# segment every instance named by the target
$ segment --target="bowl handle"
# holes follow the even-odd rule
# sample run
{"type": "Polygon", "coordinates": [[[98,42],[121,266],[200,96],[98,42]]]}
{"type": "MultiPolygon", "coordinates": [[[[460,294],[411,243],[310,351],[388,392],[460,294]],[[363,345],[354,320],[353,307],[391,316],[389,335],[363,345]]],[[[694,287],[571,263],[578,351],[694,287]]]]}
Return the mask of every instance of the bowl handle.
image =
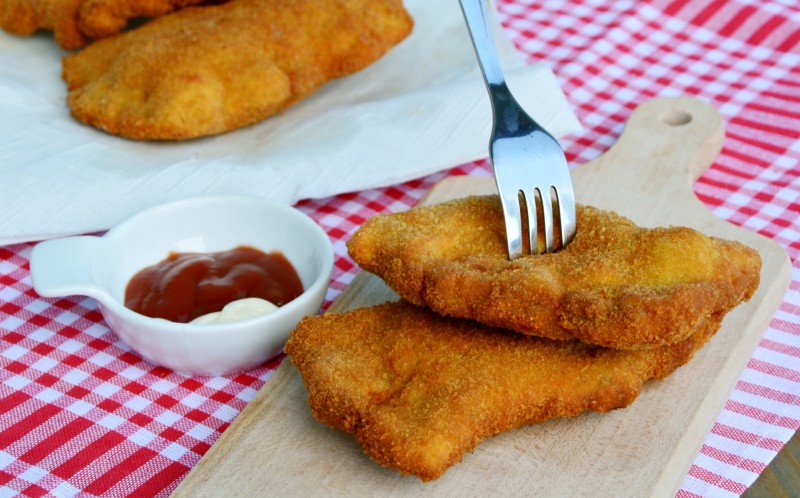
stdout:
{"type": "Polygon", "coordinates": [[[82,295],[96,297],[104,293],[98,286],[94,277],[94,263],[100,247],[100,237],[92,236],[78,236],[47,240],[39,243],[33,248],[30,260],[31,276],[34,289],[38,294],[44,297],[55,297],[71,295],[82,295]]]}

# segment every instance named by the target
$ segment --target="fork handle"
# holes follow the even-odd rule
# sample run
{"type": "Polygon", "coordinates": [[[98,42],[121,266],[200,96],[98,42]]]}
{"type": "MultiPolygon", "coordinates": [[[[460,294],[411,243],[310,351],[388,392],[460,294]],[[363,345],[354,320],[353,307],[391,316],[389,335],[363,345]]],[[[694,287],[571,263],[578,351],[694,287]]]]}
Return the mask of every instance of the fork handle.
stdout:
{"type": "Polygon", "coordinates": [[[487,0],[459,0],[472,42],[487,89],[494,116],[494,132],[513,135],[522,127],[531,125],[541,128],[534,120],[523,111],[510,91],[506,83],[499,61],[491,32],[487,8],[487,0]]]}
{"type": "Polygon", "coordinates": [[[505,86],[505,81],[500,66],[491,31],[486,4],[486,0],[459,0],[464,17],[469,30],[475,52],[487,86],[491,92],[493,86],[505,86]]]}

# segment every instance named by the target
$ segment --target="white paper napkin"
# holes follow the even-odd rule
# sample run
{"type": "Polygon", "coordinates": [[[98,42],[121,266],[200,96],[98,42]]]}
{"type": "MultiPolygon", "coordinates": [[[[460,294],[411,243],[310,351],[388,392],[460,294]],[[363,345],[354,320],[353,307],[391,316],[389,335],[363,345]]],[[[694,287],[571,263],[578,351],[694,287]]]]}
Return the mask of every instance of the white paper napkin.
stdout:
{"type": "MultiPolygon", "coordinates": [[[[60,77],[60,52],[48,34],[19,38],[0,32],[0,245],[106,229],[145,208],[176,199],[205,194],[248,194],[276,199],[288,203],[397,183],[488,156],[491,109],[458,3],[405,0],[415,22],[413,34],[375,64],[357,74],[329,83],[314,95],[280,115],[253,126],[223,135],[181,143],[136,142],[111,136],[73,121],[65,104],[66,88],[60,77]]],[[[547,65],[525,66],[509,41],[500,33],[495,39],[511,90],[535,118],[557,137],[581,128],[547,65]]]]}

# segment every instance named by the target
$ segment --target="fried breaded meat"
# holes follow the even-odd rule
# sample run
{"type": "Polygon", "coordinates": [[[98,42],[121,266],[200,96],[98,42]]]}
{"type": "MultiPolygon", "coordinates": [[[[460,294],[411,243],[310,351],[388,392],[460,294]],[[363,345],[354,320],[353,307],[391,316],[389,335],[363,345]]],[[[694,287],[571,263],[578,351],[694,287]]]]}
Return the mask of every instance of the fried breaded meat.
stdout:
{"type": "Polygon", "coordinates": [[[369,456],[381,464],[426,481],[436,479],[488,436],[525,424],[560,417],[574,416],[588,410],[604,412],[631,404],[647,380],[664,377],[689,360],[718,328],[721,316],[713,315],[697,324],[693,334],[677,344],[644,350],[626,351],[598,347],[575,341],[552,341],[485,326],[473,321],[445,317],[403,301],[341,313],[305,318],[292,333],[285,348],[300,373],[309,393],[308,401],[315,418],[333,427],[353,434],[369,456]]]}
{"type": "Polygon", "coordinates": [[[648,348],[682,341],[710,317],[728,311],[753,294],[758,285],[761,262],[758,252],[740,243],[713,238],[686,227],[642,228],[615,213],[578,205],[576,237],[566,248],[555,253],[528,256],[508,261],[502,212],[497,196],[466,198],[396,214],[376,216],[364,223],[348,243],[349,253],[361,268],[380,276],[398,295],[445,315],[466,318],[528,334],[555,339],[578,339],[593,344],[624,349],[648,348]]]}
{"type": "Polygon", "coordinates": [[[410,33],[413,23],[400,0],[234,0],[218,6],[190,7],[152,21],[136,29],[94,43],[81,52],[64,58],[63,75],[69,89],[68,102],[73,116],[80,121],[120,136],[136,139],[175,140],[217,134],[251,124],[277,113],[312,93],[329,80],[356,72],[377,60],[410,33]]]}
{"type": "Polygon", "coordinates": [[[130,20],[143,17],[148,18],[156,18],[188,6],[204,3],[205,0],[82,0],[78,14],[78,24],[81,31],[90,37],[96,39],[104,38],[120,32],[125,28],[130,20]]]}
{"type": "Polygon", "coordinates": [[[39,30],[52,31],[56,40],[60,47],[69,50],[84,46],[87,42],[87,37],[78,29],[77,14],[81,0],[0,0],[0,27],[10,33],[18,35],[29,35],[39,30]]]}
{"type": "MultiPolygon", "coordinates": [[[[206,3],[207,0],[25,0],[0,0],[0,27],[10,33],[18,35],[29,35],[39,30],[53,31],[57,42],[61,48],[68,50],[84,47],[94,39],[104,38],[121,32],[131,19],[159,17],[187,6],[206,3]]],[[[223,0],[214,0],[213,3],[223,3],[223,0]]]]}

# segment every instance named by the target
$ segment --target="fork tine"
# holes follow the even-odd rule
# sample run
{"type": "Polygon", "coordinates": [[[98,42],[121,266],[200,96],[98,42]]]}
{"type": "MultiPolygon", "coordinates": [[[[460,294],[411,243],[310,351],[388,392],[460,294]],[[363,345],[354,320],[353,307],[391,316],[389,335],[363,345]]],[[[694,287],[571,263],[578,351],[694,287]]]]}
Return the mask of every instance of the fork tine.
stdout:
{"type": "Polygon", "coordinates": [[[541,207],[543,215],[544,249],[539,252],[554,253],[554,224],[552,206],[552,200],[550,188],[546,187],[547,188],[538,189],[541,202],[541,207]]]}
{"type": "Polygon", "coordinates": [[[570,242],[574,236],[576,229],[576,225],[574,193],[569,187],[561,190],[556,189],[557,205],[559,211],[561,246],[562,250],[570,242]]]}
{"type": "Polygon", "coordinates": [[[507,245],[509,258],[512,259],[522,256],[523,252],[522,235],[522,222],[520,206],[520,202],[518,194],[511,196],[509,192],[519,192],[508,189],[500,189],[501,200],[504,216],[506,231],[507,245]]]}
{"type": "Polygon", "coordinates": [[[522,191],[522,195],[525,205],[525,209],[527,220],[527,233],[526,235],[528,243],[528,254],[534,254],[538,252],[538,228],[537,205],[535,190],[531,190],[529,191],[522,191]]]}

